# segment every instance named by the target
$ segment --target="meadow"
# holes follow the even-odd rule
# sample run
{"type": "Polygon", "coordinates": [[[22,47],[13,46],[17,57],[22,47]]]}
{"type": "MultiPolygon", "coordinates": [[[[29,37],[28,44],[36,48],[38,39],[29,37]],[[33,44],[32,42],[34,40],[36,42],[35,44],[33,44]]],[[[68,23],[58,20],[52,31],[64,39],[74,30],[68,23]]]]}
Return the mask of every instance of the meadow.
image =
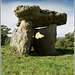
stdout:
{"type": "Polygon", "coordinates": [[[56,48],[56,50],[58,53],[58,55],[54,56],[39,56],[34,53],[30,55],[27,57],[23,56],[25,55],[20,55],[17,53],[18,54],[13,53],[17,50],[16,49],[15,47],[11,47],[8,45],[4,46],[2,46],[1,49],[1,75],[74,75],[74,48],[69,48],[71,47],[64,49],[65,48],[60,49],[56,48]]]}

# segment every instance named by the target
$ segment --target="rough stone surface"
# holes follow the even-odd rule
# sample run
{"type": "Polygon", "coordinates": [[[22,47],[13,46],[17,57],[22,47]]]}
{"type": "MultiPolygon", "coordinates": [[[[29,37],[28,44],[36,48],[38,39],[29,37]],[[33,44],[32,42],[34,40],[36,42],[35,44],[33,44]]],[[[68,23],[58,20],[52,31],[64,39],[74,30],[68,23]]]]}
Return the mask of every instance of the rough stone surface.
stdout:
{"type": "Polygon", "coordinates": [[[55,54],[55,49],[56,35],[56,24],[52,25],[50,25],[46,28],[42,29],[39,29],[35,30],[35,37],[33,41],[33,46],[37,53],[41,55],[51,55],[55,54]]]}
{"type": "Polygon", "coordinates": [[[31,22],[23,20],[22,22],[21,20],[21,23],[18,29],[14,29],[14,31],[12,33],[12,37],[10,43],[11,46],[16,46],[17,47],[17,51],[21,54],[29,54],[29,52],[31,44],[31,22]]]}
{"type": "Polygon", "coordinates": [[[17,51],[21,54],[25,54],[25,55],[30,53],[30,50],[32,46],[33,46],[36,52],[41,55],[53,55],[57,52],[55,50],[56,34],[56,27],[60,25],[66,24],[67,18],[67,14],[65,13],[60,13],[53,11],[39,9],[41,8],[38,6],[25,6],[21,5],[21,6],[16,7],[15,11],[14,11],[16,16],[18,17],[17,29],[14,29],[13,33],[12,31],[12,36],[10,44],[11,46],[15,46],[17,47],[17,51]],[[46,27],[42,29],[35,29],[38,27],[46,27]]]}
{"type": "MultiPolygon", "coordinates": [[[[67,14],[65,13],[59,13],[55,11],[43,10],[41,10],[39,6],[34,6],[36,5],[32,6],[21,6],[23,5],[16,7],[15,11],[14,9],[15,14],[19,19],[19,21],[25,20],[29,20],[32,21],[32,27],[35,27],[33,28],[38,27],[47,26],[51,24],[55,24],[60,25],[66,24],[67,18],[67,14]]],[[[19,22],[18,25],[19,27],[19,22]]]]}

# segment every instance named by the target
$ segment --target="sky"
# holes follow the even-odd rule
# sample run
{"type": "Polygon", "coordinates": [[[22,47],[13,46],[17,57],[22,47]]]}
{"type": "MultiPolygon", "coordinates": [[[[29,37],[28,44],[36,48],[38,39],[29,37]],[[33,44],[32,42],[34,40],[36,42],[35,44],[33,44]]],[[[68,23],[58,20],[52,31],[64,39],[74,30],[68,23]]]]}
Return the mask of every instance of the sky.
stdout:
{"type": "Polygon", "coordinates": [[[1,25],[6,25],[11,28],[11,32],[12,31],[16,28],[17,28],[16,23],[18,22],[18,18],[15,16],[14,9],[19,5],[31,5],[29,6],[35,5],[39,5],[41,9],[47,9],[52,11],[56,11],[60,13],[66,13],[67,15],[67,23],[65,25],[57,26],[57,37],[64,37],[66,33],[67,34],[69,32],[73,32],[74,30],[74,0],[2,0],[1,3],[1,25]]]}

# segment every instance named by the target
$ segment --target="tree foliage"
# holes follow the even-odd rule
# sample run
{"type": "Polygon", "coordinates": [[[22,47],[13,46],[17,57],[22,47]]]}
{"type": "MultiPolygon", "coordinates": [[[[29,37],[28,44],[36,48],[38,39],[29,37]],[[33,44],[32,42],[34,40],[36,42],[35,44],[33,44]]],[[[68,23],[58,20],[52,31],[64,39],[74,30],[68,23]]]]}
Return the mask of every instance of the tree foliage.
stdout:
{"type": "Polygon", "coordinates": [[[70,31],[69,33],[65,34],[66,39],[67,39],[65,43],[65,46],[68,47],[74,47],[74,32],[71,33],[70,31]]]}
{"type": "Polygon", "coordinates": [[[64,47],[65,40],[64,39],[60,39],[56,42],[55,46],[59,48],[64,47]]]}
{"type": "Polygon", "coordinates": [[[74,32],[71,33],[70,31],[69,33],[65,34],[65,39],[61,39],[57,40],[56,44],[54,45],[59,48],[65,47],[64,48],[70,47],[74,47],[74,32]]]}
{"type": "Polygon", "coordinates": [[[8,34],[11,34],[11,32],[9,32],[11,29],[5,25],[1,25],[1,45],[4,45],[5,44],[5,40],[8,38],[8,34]]]}

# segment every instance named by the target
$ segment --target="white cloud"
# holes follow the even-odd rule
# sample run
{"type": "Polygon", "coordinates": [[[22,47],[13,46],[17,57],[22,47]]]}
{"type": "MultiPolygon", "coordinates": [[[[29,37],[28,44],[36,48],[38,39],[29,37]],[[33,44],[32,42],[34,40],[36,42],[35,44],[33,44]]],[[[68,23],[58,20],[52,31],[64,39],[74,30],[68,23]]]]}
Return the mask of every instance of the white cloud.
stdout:
{"type": "Polygon", "coordinates": [[[13,3],[8,3],[2,4],[1,11],[1,24],[7,25],[9,28],[10,26],[13,32],[14,28],[16,28],[16,23],[18,22],[18,18],[16,17],[14,13],[14,8],[15,10],[16,6],[21,5],[39,5],[41,9],[47,9],[59,12],[63,13],[67,13],[68,17],[67,18],[67,24],[62,26],[58,26],[57,29],[57,36],[62,36],[60,37],[65,36],[65,33],[72,32],[74,29],[74,22],[73,13],[73,9],[71,7],[65,6],[61,4],[57,3],[53,3],[43,2],[39,2],[35,3],[37,2],[33,3],[25,2],[26,3],[22,2],[11,2],[13,3]]]}

